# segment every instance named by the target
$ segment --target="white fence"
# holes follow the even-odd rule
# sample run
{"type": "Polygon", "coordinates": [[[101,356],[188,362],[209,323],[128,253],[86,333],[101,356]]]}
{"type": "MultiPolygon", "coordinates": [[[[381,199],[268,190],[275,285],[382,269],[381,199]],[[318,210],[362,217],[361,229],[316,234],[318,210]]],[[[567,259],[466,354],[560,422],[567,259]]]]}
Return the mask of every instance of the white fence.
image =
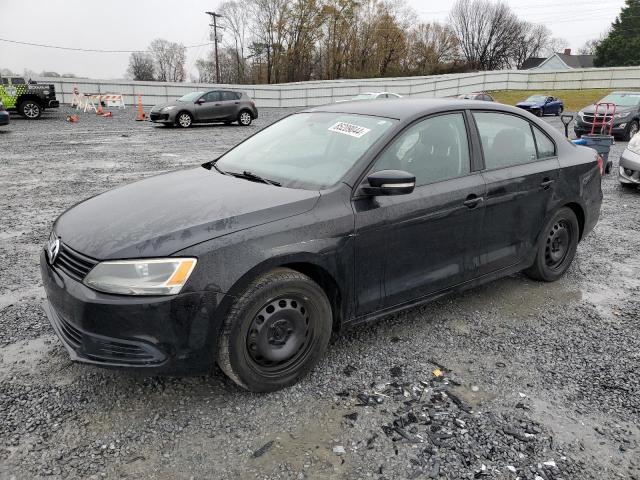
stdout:
{"type": "Polygon", "coordinates": [[[426,97],[446,97],[476,91],[507,90],[539,90],[605,88],[618,89],[631,89],[640,88],[640,67],[621,67],[615,68],[568,70],[552,72],[544,71],[497,71],[430,76],[351,80],[316,81],[270,85],[225,85],[184,83],[116,81],[58,78],[39,78],[41,82],[54,83],[60,103],[71,103],[74,87],[87,94],[102,94],[113,93],[124,94],[126,105],[136,105],[138,95],[142,96],[143,104],[147,106],[170,101],[192,91],[216,88],[231,88],[244,91],[255,100],[258,107],[303,107],[319,105],[347,99],[365,91],[391,91],[405,96],[426,97]]]}

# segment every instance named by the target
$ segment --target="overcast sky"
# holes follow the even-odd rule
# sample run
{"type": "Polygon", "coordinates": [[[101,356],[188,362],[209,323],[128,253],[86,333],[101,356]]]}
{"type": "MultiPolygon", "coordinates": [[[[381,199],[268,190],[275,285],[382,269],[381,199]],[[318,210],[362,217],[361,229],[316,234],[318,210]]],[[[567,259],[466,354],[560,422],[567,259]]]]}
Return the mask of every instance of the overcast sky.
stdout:
{"type": "MultiPolygon", "coordinates": [[[[132,50],[145,50],[151,40],[159,37],[189,45],[196,45],[209,41],[209,17],[203,13],[216,8],[222,0],[31,0],[27,3],[19,0],[0,0],[0,38],[28,42],[89,49],[132,50]]],[[[600,35],[618,15],[625,0],[588,0],[561,2],[557,0],[511,0],[506,1],[521,18],[548,26],[556,37],[567,39],[567,48],[577,49],[586,41],[600,35]]],[[[83,53],[12,44],[0,41],[0,68],[7,68],[20,73],[26,68],[38,72],[45,70],[96,78],[123,78],[127,69],[128,53],[83,53]]],[[[423,0],[406,0],[424,21],[445,20],[454,0],[427,1],[423,0]]],[[[195,73],[195,60],[207,54],[211,46],[188,49],[187,70],[195,73]]]]}

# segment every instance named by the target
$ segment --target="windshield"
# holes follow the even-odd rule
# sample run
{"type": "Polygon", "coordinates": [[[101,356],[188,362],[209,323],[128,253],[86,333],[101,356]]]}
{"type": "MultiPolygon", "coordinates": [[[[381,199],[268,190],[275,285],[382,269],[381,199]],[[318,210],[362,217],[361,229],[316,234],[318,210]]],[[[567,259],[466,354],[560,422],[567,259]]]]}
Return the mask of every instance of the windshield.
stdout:
{"type": "Polygon", "coordinates": [[[185,95],[178,99],[178,101],[183,102],[195,102],[198,98],[204,94],[204,92],[199,91],[201,92],[193,92],[185,95]]]}
{"type": "Polygon", "coordinates": [[[547,97],[543,95],[533,95],[526,99],[527,102],[545,102],[547,97]]]}
{"type": "Polygon", "coordinates": [[[385,118],[342,113],[316,112],[291,115],[263,130],[222,156],[216,163],[216,167],[224,172],[240,174],[246,171],[272,181],[278,182],[285,187],[317,190],[331,186],[338,182],[345,174],[380,137],[395,124],[396,120],[385,118]]]}
{"type": "Polygon", "coordinates": [[[354,97],[353,100],[360,100],[371,99],[375,97],[375,94],[371,93],[363,93],[365,94],[360,94],[354,97]]]}
{"type": "Polygon", "coordinates": [[[640,92],[634,93],[615,93],[615,92],[608,95],[601,100],[600,99],[600,103],[613,103],[618,106],[629,107],[636,106],[640,105],[640,92]]]}

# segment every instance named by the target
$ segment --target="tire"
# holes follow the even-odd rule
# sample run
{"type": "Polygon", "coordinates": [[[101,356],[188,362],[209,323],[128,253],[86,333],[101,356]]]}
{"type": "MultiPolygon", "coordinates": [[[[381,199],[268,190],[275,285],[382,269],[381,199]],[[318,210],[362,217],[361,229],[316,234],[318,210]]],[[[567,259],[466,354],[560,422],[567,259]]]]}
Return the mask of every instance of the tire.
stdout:
{"type": "Polygon", "coordinates": [[[547,223],[541,232],[536,250],[536,257],[533,265],[524,271],[529,277],[539,281],[552,282],[558,280],[570,266],[575,256],[579,239],[579,225],[575,214],[569,207],[563,207],[555,213],[547,223]]]}
{"type": "Polygon", "coordinates": [[[604,170],[605,172],[605,174],[610,174],[613,168],[613,163],[610,161],[608,161],[606,165],[604,170]]]}
{"type": "Polygon", "coordinates": [[[183,128],[188,128],[192,126],[193,122],[193,116],[189,113],[185,111],[186,112],[180,112],[176,117],[176,125],[183,128]]]}
{"type": "Polygon", "coordinates": [[[640,130],[639,124],[637,120],[635,120],[631,122],[630,123],[622,138],[622,141],[630,141],[633,136],[640,130]]]}
{"type": "Polygon", "coordinates": [[[19,106],[19,112],[22,117],[32,120],[40,118],[43,110],[39,103],[34,100],[26,100],[21,102],[19,106]]]}
{"type": "Polygon", "coordinates": [[[563,107],[560,107],[556,115],[557,116],[561,116],[563,113],[563,107]]]}
{"type": "Polygon", "coordinates": [[[533,111],[534,115],[538,117],[542,117],[543,115],[543,110],[541,109],[537,109],[533,111]]]}
{"type": "Polygon", "coordinates": [[[240,386],[254,392],[270,392],[292,385],[309,372],[317,363],[325,351],[332,331],[332,312],[330,303],[324,291],[306,275],[286,268],[278,268],[253,280],[235,301],[224,323],[218,342],[218,364],[228,377],[240,386]]]}
{"type": "Polygon", "coordinates": [[[251,125],[253,119],[251,113],[247,110],[243,110],[238,114],[238,118],[237,120],[239,125],[243,126],[247,126],[251,125]]]}

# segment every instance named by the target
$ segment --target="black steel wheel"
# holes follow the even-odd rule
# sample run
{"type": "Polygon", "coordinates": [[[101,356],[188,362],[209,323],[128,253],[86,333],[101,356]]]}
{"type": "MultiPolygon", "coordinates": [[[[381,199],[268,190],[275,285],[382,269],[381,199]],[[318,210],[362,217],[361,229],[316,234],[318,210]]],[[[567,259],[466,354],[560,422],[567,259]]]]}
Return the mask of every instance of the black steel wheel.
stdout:
{"type": "Polygon", "coordinates": [[[579,225],[575,213],[569,207],[563,207],[548,221],[539,236],[535,260],[532,266],[524,272],[536,280],[552,282],[560,278],[569,267],[574,258],[579,240],[579,225]]]}
{"type": "Polygon", "coordinates": [[[322,289],[308,277],[296,271],[284,268],[278,268],[259,277],[249,284],[233,305],[222,329],[218,344],[218,363],[223,371],[237,384],[250,390],[260,392],[273,391],[294,384],[316,364],[326,349],[332,329],[332,310],[326,295],[322,289]]]}

